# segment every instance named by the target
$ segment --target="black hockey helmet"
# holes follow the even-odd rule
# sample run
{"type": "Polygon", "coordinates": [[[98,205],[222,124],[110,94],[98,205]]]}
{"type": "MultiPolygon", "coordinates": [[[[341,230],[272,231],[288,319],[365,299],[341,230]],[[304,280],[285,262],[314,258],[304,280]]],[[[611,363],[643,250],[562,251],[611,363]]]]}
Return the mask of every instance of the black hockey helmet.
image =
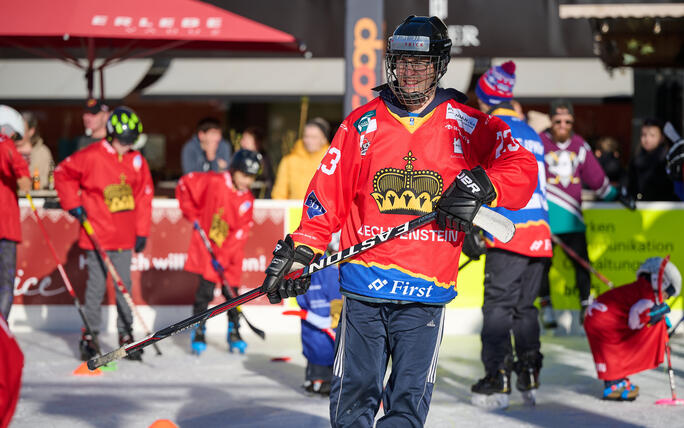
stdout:
{"type": "Polygon", "coordinates": [[[452,43],[448,35],[447,27],[441,19],[435,16],[430,17],[410,15],[395,30],[388,40],[385,67],[387,81],[390,88],[398,99],[405,105],[422,105],[436,86],[438,82],[445,73],[449,62],[452,43]],[[397,78],[397,61],[405,57],[411,57],[428,59],[434,68],[434,76],[430,76],[432,80],[426,89],[418,92],[404,90],[397,78]]]}
{"type": "Polygon", "coordinates": [[[107,135],[106,136],[107,141],[112,142],[115,138],[122,144],[127,145],[131,145],[135,143],[143,130],[141,121],[136,113],[128,107],[122,106],[116,108],[109,117],[106,124],[107,135]]]}
{"type": "Polygon", "coordinates": [[[256,175],[260,172],[262,164],[262,156],[260,153],[244,149],[241,149],[234,154],[231,160],[230,167],[231,172],[236,170],[248,175],[256,175]]]}

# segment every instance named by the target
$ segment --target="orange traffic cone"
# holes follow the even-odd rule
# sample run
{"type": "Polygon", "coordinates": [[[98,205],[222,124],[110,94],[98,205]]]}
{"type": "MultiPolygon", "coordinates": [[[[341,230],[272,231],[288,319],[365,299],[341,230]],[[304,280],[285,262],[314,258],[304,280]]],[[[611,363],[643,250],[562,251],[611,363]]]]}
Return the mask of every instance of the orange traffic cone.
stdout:
{"type": "Polygon", "coordinates": [[[179,428],[176,424],[171,421],[167,419],[161,419],[152,423],[149,427],[150,428],[179,428]]]}
{"type": "Polygon", "coordinates": [[[101,370],[98,368],[93,371],[92,371],[87,367],[87,363],[83,361],[72,373],[73,375],[80,376],[98,376],[103,374],[101,370]]]}

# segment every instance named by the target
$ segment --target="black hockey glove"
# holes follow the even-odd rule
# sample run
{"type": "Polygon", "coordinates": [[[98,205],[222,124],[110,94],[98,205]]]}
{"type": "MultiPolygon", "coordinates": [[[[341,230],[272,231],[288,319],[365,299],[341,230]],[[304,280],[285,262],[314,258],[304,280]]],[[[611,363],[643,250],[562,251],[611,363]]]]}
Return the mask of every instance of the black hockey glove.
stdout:
{"type": "Polygon", "coordinates": [[[481,233],[482,229],[478,227],[474,227],[473,230],[465,235],[462,248],[462,252],[470,259],[475,260],[479,260],[482,255],[486,254],[487,249],[483,237],[481,233]]]}
{"type": "Polygon", "coordinates": [[[628,209],[632,211],[636,209],[636,200],[633,195],[629,195],[627,188],[624,186],[622,186],[619,191],[619,194],[617,198],[618,202],[619,202],[628,209]]]}
{"type": "Polygon", "coordinates": [[[468,233],[472,230],[474,217],[483,204],[489,203],[495,199],[497,195],[494,187],[483,168],[478,166],[469,171],[465,169],[460,172],[454,181],[444,193],[436,205],[437,219],[438,226],[443,229],[448,228],[468,233]]]}
{"type": "Polygon", "coordinates": [[[79,206],[68,210],[69,214],[76,218],[80,223],[84,223],[83,222],[87,217],[86,213],[83,207],[79,206]]]}
{"type": "Polygon", "coordinates": [[[266,292],[270,303],[275,304],[281,302],[283,298],[292,297],[303,294],[307,291],[310,285],[310,276],[293,279],[284,279],[284,276],[293,271],[300,269],[314,261],[315,255],[314,251],[310,247],[302,245],[294,247],[294,242],[289,234],[284,240],[279,240],[273,252],[274,256],[265,272],[267,276],[262,287],[262,291],[266,292]]]}

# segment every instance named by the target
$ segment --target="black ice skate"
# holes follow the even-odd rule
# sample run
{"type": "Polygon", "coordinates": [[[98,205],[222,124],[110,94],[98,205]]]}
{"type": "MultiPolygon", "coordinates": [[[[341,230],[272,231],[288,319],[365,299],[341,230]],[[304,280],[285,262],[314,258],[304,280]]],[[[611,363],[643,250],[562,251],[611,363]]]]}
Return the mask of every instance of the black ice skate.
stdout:
{"type": "Polygon", "coordinates": [[[97,333],[91,335],[86,333],[85,329],[82,329],[82,337],[79,344],[79,348],[81,355],[81,360],[86,361],[98,355],[99,346],[98,342],[97,333]]]}
{"type": "Polygon", "coordinates": [[[516,387],[521,393],[526,404],[532,406],[536,405],[536,392],[539,387],[539,374],[542,364],[543,355],[534,349],[525,353],[515,362],[514,369],[517,375],[516,387]]]}
{"type": "MultiPolygon", "coordinates": [[[[131,329],[124,333],[119,332],[119,345],[121,346],[129,344],[134,342],[131,329]]],[[[126,355],[125,358],[134,361],[142,361],[142,357],[143,349],[139,349],[139,350],[131,352],[131,353],[126,355]]]]}
{"type": "Polygon", "coordinates": [[[508,407],[509,403],[509,397],[511,392],[510,385],[510,373],[503,369],[501,369],[496,372],[487,374],[475,384],[471,388],[472,395],[471,399],[471,403],[476,406],[488,409],[504,409],[508,407]]]}

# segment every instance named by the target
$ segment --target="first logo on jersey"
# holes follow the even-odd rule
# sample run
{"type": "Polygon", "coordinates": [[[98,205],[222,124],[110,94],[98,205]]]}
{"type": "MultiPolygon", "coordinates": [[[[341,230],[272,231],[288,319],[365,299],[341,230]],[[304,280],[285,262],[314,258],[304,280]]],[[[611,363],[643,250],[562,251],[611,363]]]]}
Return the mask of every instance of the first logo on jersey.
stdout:
{"type": "Polygon", "coordinates": [[[325,214],[327,211],[318,199],[314,191],[311,191],[305,200],[304,204],[307,208],[306,213],[309,219],[325,214]]]}

